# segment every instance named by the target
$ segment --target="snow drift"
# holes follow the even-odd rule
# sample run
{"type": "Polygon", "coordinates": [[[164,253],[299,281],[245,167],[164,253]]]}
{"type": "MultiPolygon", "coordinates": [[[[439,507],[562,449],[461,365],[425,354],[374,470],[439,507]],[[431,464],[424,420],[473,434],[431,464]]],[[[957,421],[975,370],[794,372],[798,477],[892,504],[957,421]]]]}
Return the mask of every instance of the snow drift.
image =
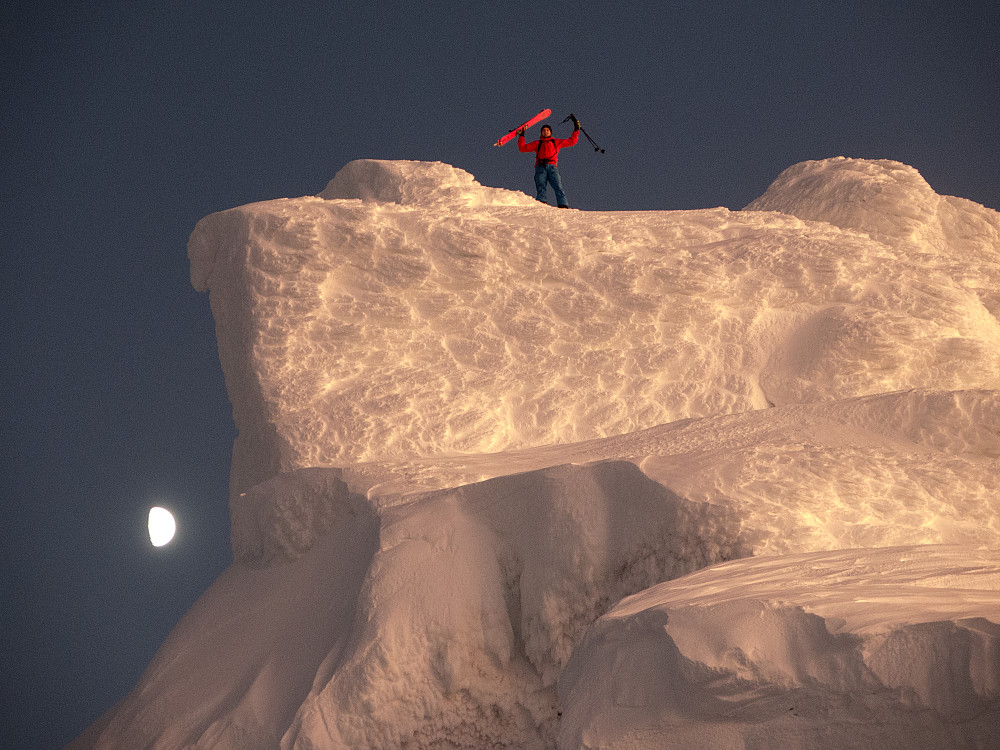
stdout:
{"type": "Polygon", "coordinates": [[[200,221],[188,243],[193,285],[209,292],[236,427],[230,500],[234,562],[170,635],[134,692],[75,744],[96,748],[621,747],[991,747],[1000,730],[1000,214],[967,201],[936,195],[914,169],[894,162],[834,159],[792,166],[747,211],[557,212],[519,193],[480,186],[468,173],[440,163],[360,161],[345,166],[318,197],[269,201],[219,213],[200,221]]]}

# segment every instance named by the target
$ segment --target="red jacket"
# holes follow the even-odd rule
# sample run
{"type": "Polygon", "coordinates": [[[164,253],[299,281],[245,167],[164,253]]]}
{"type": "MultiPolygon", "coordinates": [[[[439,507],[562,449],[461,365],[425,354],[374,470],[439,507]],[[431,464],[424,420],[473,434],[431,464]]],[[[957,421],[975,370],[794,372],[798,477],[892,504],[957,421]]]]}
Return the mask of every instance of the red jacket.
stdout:
{"type": "Polygon", "coordinates": [[[522,133],[518,139],[518,147],[521,152],[535,152],[537,156],[535,164],[536,168],[541,163],[557,164],[559,148],[574,146],[578,140],[579,130],[574,130],[571,136],[565,139],[543,138],[526,144],[522,133]]]}

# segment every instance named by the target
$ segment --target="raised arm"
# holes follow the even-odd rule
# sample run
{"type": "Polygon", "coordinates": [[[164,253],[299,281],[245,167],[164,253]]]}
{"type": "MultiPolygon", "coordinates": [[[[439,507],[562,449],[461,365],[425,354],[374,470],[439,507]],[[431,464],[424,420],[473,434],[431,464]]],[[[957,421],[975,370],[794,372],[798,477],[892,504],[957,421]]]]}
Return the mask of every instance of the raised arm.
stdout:
{"type": "Polygon", "coordinates": [[[577,143],[579,135],[579,129],[574,129],[573,133],[569,138],[556,140],[556,142],[559,148],[569,147],[573,146],[577,143]]]}

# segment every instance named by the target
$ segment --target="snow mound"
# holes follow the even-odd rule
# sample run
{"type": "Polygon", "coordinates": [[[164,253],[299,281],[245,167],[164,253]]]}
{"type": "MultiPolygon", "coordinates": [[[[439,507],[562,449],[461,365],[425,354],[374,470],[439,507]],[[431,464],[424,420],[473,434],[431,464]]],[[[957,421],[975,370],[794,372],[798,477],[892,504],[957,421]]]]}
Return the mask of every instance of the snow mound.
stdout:
{"type": "Polygon", "coordinates": [[[840,158],[802,162],[783,171],[763,195],[749,204],[744,210],[780,211],[806,220],[826,221],[843,228],[857,230],[889,241],[908,240],[933,249],[946,249],[950,238],[961,237],[963,242],[992,246],[994,251],[1000,241],[1000,218],[996,212],[964,199],[937,195],[914,167],[890,160],[867,160],[840,158]]]}
{"type": "Polygon", "coordinates": [[[803,162],[785,169],[763,195],[748,205],[745,211],[777,211],[811,221],[824,221],[845,229],[861,232],[894,247],[912,257],[919,258],[930,267],[941,267],[964,289],[976,294],[987,312],[994,318],[1000,318],[1000,267],[996,261],[1000,248],[1000,213],[966,199],[936,194],[914,167],[890,160],[868,160],[839,158],[803,162]],[[962,269],[977,265],[977,273],[968,276],[962,269]],[[939,257],[927,258],[928,253],[939,257]]]}
{"type": "Polygon", "coordinates": [[[634,747],[772,747],[989,748],[1000,735],[1000,563],[999,551],[927,546],[827,552],[741,560],[709,568],[626,599],[598,621],[571,659],[558,685],[564,707],[559,737],[559,748],[634,747]]]}
{"type": "MultiPolygon", "coordinates": [[[[994,389],[1000,386],[1000,324],[990,308],[1000,275],[1000,247],[960,233],[946,238],[932,253],[846,229],[771,212],[713,210],[669,212],[558,213],[529,199],[525,205],[461,197],[484,192],[468,174],[442,164],[365,161],[345,166],[321,198],[269,201],[215,214],[199,222],[189,243],[193,284],[210,290],[221,359],[239,433],[234,450],[233,496],[270,477],[297,469],[460,453],[485,453],[614,436],[682,419],[913,388],[994,389]],[[366,202],[337,195],[371,195],[388,202],[366,202]]],[[[809,183],[836,182],[847,166],[836,160],[809,183]]],[[[901,231],[911,219],[890,214],[885,220],[901,231]]],[[[908,211],[905,191],[896,213],[908,211]]],[[[864,161],[864,169],[894,170],[864,161]]]]}
{"type": "Polygon", "coordinates": [[[349,163],[338,172],[319,195],[325,199],[349,199],[406,205],[424,205],[445,204],[457,206],[532,205],[532,199],[520,192],[482,186],[469,173],[450,165],[438,162],[368,160],[357,160],[349,163]]]}

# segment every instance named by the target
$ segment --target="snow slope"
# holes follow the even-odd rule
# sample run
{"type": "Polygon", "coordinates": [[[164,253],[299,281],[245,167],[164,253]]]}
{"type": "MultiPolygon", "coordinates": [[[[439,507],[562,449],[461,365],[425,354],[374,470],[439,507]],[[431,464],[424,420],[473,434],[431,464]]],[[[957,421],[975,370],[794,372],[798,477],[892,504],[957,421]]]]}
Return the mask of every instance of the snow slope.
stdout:
{"type": "Polygon", "coordinates": [[[234,564],[204,595],[165,642],[135,691],[74,745],[80,748],[311,748],[994,747],[1000,732],[1000,214],[966,201],[936,195],[913,168],[893,162],[835,159],[794,165],[745,211],[561,213],[518,193],[482,187],[469,174],[440,163],[360,161],[343,168],[320,196],[253,204],[205,218],[188,244],[194,286],[211,292],[221,359],[240,434],[234,447],[231,506],[234,564]]]}

